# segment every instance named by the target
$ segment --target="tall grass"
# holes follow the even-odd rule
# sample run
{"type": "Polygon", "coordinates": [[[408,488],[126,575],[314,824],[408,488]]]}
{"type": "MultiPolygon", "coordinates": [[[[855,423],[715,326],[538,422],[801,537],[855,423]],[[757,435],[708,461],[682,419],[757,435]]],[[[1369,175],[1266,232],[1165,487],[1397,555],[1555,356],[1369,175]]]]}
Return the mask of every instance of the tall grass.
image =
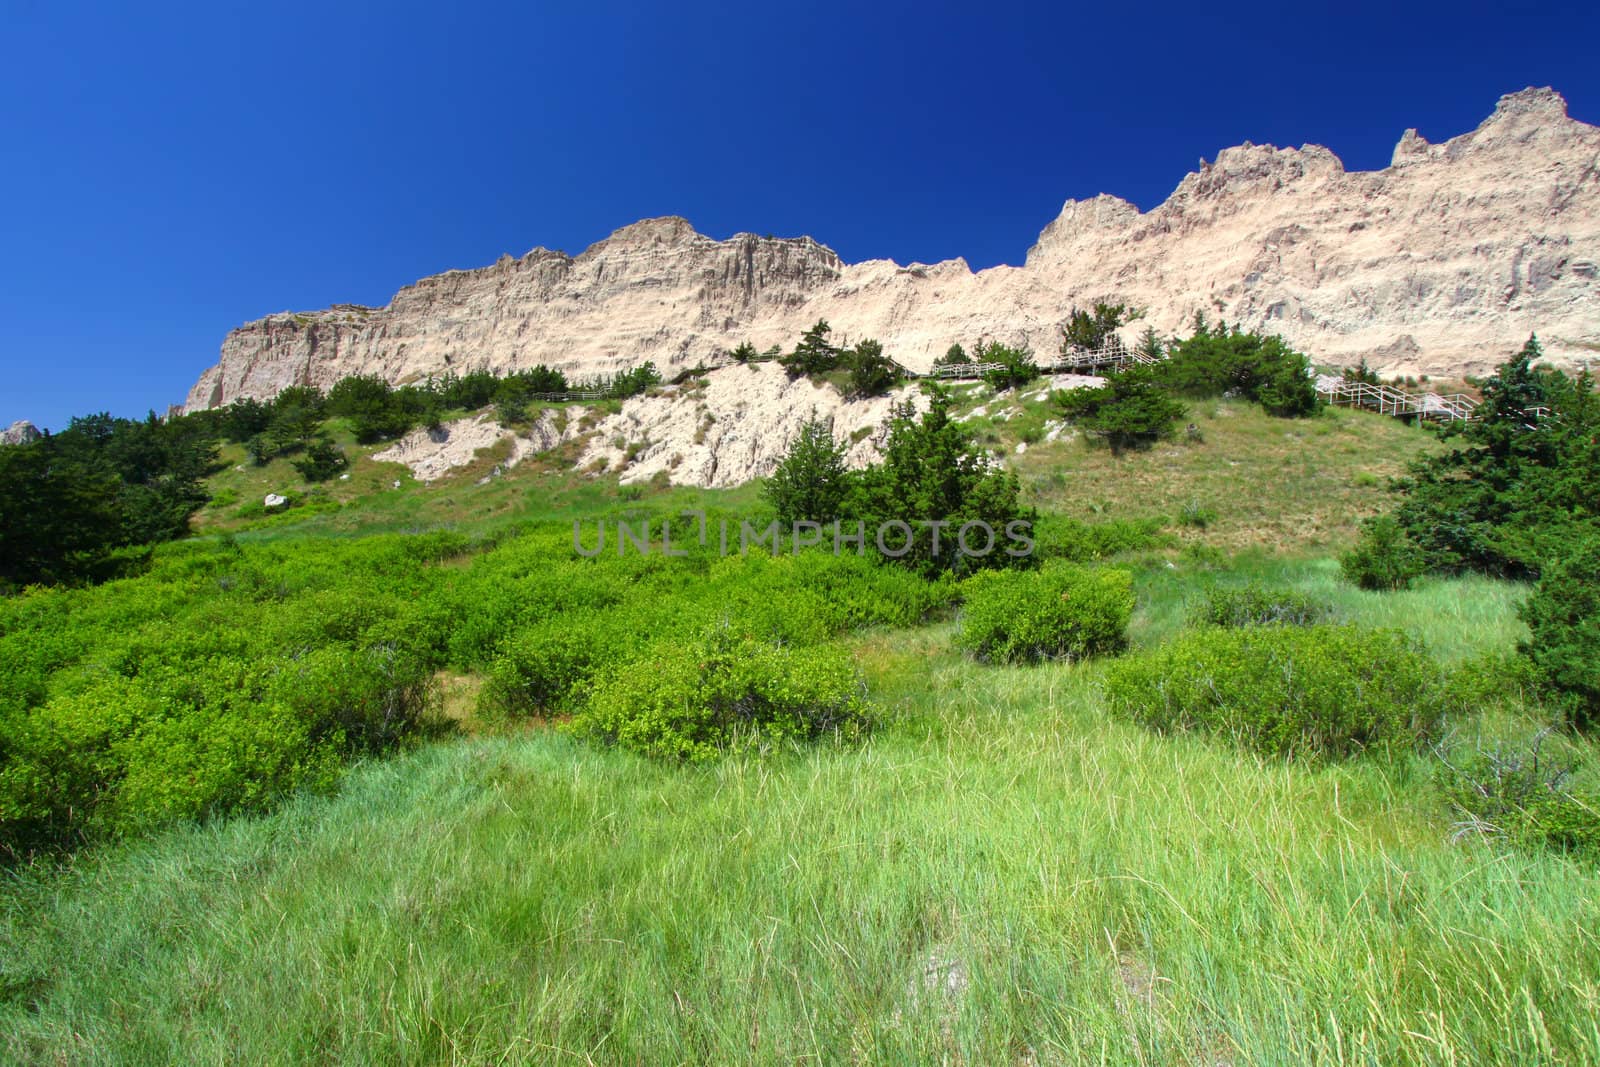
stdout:
{"type": "Polygon", "coordinates": [[[1212,567],[1180,555],[1176,562],[1147,567],[1138,578],[1139,607],[1134,641],[1148,648],[1168,638],[1184,625],[1188,608],[1211,585],[1237,587],[1253,583],[1294,590],[1331,609],[1334,617],[1374,626],[1402,629],[1421,639],[1440,658],[1451,663],[1483,652],[1508,651],[1528,633],[1515,611],[1527,594],[1528,585],[1476,576],[1421,579],[1411,589],[1395,592],[1368,592],[1341,578],[1337,561],[1246,553],[1232,558],[1224,566],[1212,567]]]}
{"type": "Polygon", "coordinates": [[[452,1062],[1283,1063],[1594,1062],[1600,1054],[1600,875],[1564,859],[1454,842],[1407,759],[1310,767],[1262,759],[1193,737],[1159,737],[1104,718],[1094,668],[985,669],[951,655],[944,626],[861,638],[858,657],[895,722],[866,745],[735,759],[701,770],[655,764],[546,733],[441,745],[359,770],[339,798],[302,801],[269,818],[187,830],[87,858],[65,876],[22,873],[8,889],[2,933],[4,1055],[23,1062],[452,1062]]]}
{"type": "MultiPolygon", "coordinates": [[[[220,821],[83,852],[63,869],[41,865],[0,875],[0,1061],[26,1063],[1126,1063],[1600,1063],[1600,871],[1554,853],[1455,838],[1421,755],[1309,765],[1255,756],[1198,736],[1158,736],[1105,715],[1097,665],[993,669],[956,656],[948,624],[857,634],[852,645],[887,723],[864,744],[747,754],[697,769],[656,763],[538,729],[436,744],[356,767],[334,797],[299,796],[271,815],[220,821]]],[[[1262,551],[1231,560],[1201,551],[1146,556],[1137,577],[1136,650],[1170,639],[1208,583],[1285,585],[1323,602],[1346,620],[1409,630],[1447,662],[1512,646],[1521,587],[1479,580],[1430,580],[1403,594],[1366,594],[1340,581],[1335,563],[1266,554],[1343,547],[1359,515],[1384,503],[1380,480],[1432,441],[1392,421],[1346,412],[1290,423],[1222,402],[1195,408],[1205,440],[1118,459],[1073,442],[1040,443],[1015,460],[1039,502],[1081,518],[1175,516],[1186,501],[1217,514],[1186,541],[1262,551]]],[[[614,480],[527,469],[488,484],[392,485],[391,469],[359,464],[349,506],[270,521],[239,533],[252,551],[295,558],[316,579],[345,556],[316,540],[450,525],[482,535],[469,555],[426,572],[440,588],[483,589],[435,618],[457,642],[496,589],[515,602],[532,567],[476,570],[511,528],[625,510],[614,480]]],[[[100,617],[77,606],[60,656],[111,630],[194,610],[194,587],[152,587],[100,617]]],[[[730,494],[649,489],[640,509],[756,506],[756,488],[730,494]]],[[[992,422],[1002,452],[1044,425],[1037,396],[1014,424],[992,422]]],[[[241,501],[267,490],[276,473],[246,469],[229,483],[241,501]]],[[[238,528],[220,512],[208,530],[238,528]]]]}

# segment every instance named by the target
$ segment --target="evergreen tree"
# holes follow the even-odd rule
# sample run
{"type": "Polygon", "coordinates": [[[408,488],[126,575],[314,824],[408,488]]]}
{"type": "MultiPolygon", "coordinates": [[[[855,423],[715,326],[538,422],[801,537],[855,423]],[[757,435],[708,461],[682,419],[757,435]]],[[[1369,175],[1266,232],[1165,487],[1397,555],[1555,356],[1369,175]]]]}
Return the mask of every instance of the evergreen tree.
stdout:
{"type": "Polygon", "coordinates": [[[842,517],[844,503],[850,491],[852,477],[845,464],[845,447],[833,438],[831,421],[813,418],[805,423],[773,473],[762,486],[764,495],[774,508],[780,522],[787,524],[803,521],[830,523],[842,517]]]}
{"type": "Polygon", "coordinates": [[[1039,369],[1033,360],[1031,352],[1026,347],[1012,347],[996,342],[979,343],[975,350],[975,362],[1001,365],[984,373],[984,380],[998,392],[1026,384],[1041,375],[1039,369]]]}
{"type": "Polygon", "coordinates": [[[119,503],[121,483],[106,464],[87,464],[70,454],[53,436],[29,444],[0,446],[0,587],[70,580],[85,575],[122,541],[123,525],[119,503]]]}
{"type": "Polygon", "coordinates": [[[1146,327],[1141,336],[1138,344],[1135,349],[1135,354],[1147,360],[1158,361],[1165,357],[1166,351],[1159,337],[1153,327],[1146,327]]]}
{"type": "Polygon", "coordinates": [[[1053,393],[1051,399],[1062,416],[1075,420],[1086,432],[1102,437],[1117,455],[1128,448],[1145,447],[1159,439],[1172,436],[1177,423],[1186,415],[1186,407],[1163,388],[1158,367],[1135,365],[1106,376],[1106,385],[1098,388],[1081,388],[1053,393]]]}
{"type": "Polygon", "coordinates": [[[1139,312],[1130,310],[1126,304],[1097,302],[1090,311],[1074,307],[1067,321],[1061,328],[1062,335],[1061,350],[1064,355],[1075,348],[1093,351],[1100,349],[1115,333],[1121,326],[1136,320],[1140,316],[1139,312]]]}
{"type": "Polygon", "coordinates": [[[1423,550],[1431,567],[1448,571],[1471,570],[1512,577],[1535,577],[1546,563],[1565,556],[1575,546],[1600,531],[1600,443],[1600,406],[1587,373],[1573,380],[1559,371],[1532,366],[1543,353],[1533,337],[1522,350],[1479,385],[1483,397],[1473,420],[1448,424],[1441,434],[1460,443],[1454,450],[1414,462],[1398,487],[1404,496],[1396,515],[1409,536],[1423,550]]]}
{"type": "MultiPolygon", "coordinates": [[[[1020,562],[1002,551],[1009,522],[1034,519],[1034,513],[1020,505],[1020,486],[1014,474],[1005,471],[977,447],[969,430],[951,417],[952,394],[936,387],[928,394],[929,410],[918,418],[911,400],[896,405],[892,410],[882,462],[863,472],[850,517],[863,519],[869,532],[887,522],[903,522],[911,528],[910,548],[899,561],[924,573],[1004,566],[1020,562]],[[980,558],[960,555],[956,538],[961,527],[968,522],[985,522],[998,538],[994,550],[980,558]]],[[[889,536],[896,551],[904,537],[889,536]]]]}
{"type": "Polygon", "coordinates": [[[304,456],[292,464],[307,482],[320,482],[328,480],[348,467],[348,459],[343,451],[327,437],[314,439],[306,448],[304,456]]]}
{"type": "Polygon", "coordinates": [[[1164,379],[1176,393],[1199,397],[1217,396],[1232,393],[1260,403],[1269,414],[1284,417],[1310,415],[1320,404],[1308,358],[1290,348],[1277,336],[1219,330],[1200,332],[1170,347],[1162,372],[1164,379]]]}
{"type": "Polygon", "coordinates": [[[850,373],[850,394],[856,397],[869,397],[881,395],[895,386],[900,378],[900,370],[893,360],[884,355],[881,343],[872,339],[864,339],[852,348],[844,357],[850,373]]]}
{"type": "Polygon", "coordinates": [[[805,333],[793,353],[779,360],[790,378],[817,377],[827,373],[838,366],[841,356],[841,350],[828,341],[831,329],[826,320],[820,320],[805,333]]]}
{"type": "Polygon", "coordinates": [[[413,419],[406,409],[406,398],[391,387],[387,380],[377,376],[347,376],[330,389],[323,406],[323,414],[349,418],[358,443],[371,443],[402,435],[413,426],[413,419]]]}
{"type": "Polygon", "coordinates": [[[1381,381],[1377,374],[1369,365],[1364,355],[1357,366],[1342,368],[1342,378],[1347,381],[1372,385],[1380,385],[1381,381]]]}
{"type": "Polygon", "coordinates": [[[1519,612],[1529,628],[1530,638],[1519,645],[1520,652],[1529,657],[1570,717],[1579,727],[1600,724],[1600,538],[1590,537],[1575,544],[1566,558],[1550,561],[1532,595],[1524,603],[1519,612]]]}

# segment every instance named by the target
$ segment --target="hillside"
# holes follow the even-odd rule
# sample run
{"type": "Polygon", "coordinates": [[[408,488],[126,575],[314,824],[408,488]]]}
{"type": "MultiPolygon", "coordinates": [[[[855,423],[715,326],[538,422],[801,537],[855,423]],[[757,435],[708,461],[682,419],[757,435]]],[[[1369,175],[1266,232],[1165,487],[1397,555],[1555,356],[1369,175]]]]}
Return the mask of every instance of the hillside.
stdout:
{"type": "MultiPolygon", "coordinates": [[[[772,365],[734,366],[578,400],[493,379],[399,392],[371,380],[173,420],[104,424],[108,451],[172,447],[175,471],[205,471],[191,537],[117,548],[80,582],[26,583],[0,600],[0,859],[0,1057],[17,1062],[704,1062],[1241,1063],[1507,1061],[1587,1064],[1600,1055],[1592,1020],[1600,966],[1600,753],[1584,705],[1599,523],[1590,496],[1600,409],[1590,380],[1534,369],[1534,341],[1481,386],[1476,419],[1446,434],[1370,411],[1323,406],[1304,357],[1267,338],[1209,332],[1065,399],[1039,377],[1012,388],[967,379],[857,403],[772,365]],[[783,404],[787,437],[758,438],[766,387],[813,398],[833,429],[783,404]],[[966,549],[966,532],[1029,522],[1027,562],[966,549]],[[877,552],[831,546],[819,519],[833,513],[877,525],[877,552]],[[1395,478],[1430,492],[1427,531],[1397,527],[1395,478]],[[732,488],[706,487],[706,459],[749,441],[732,488]],[[1099,421],[1111,404],[1159,414],[1167,433],[1099,421]],[[926,528],[890,552],[882,532],[903,516],[926,528]],[[1429,574],[1420,536],[1453,535],[1429,574]]],[[[84,447],[81,429],[6,452],[29,464],[84,447]]]]}
{"type": "MultiPolygon", "coordinates": [[[[1432,436],[1402,422],[1362,411],[1329,408],[1316,420],[1279,420],[1242,401],[1205,401],[1191,406],[1195,435],[1124,459],[1092,446],[1054,415],[1047,381],[999,397],[979,382],[956,387],[956,416],[971,427],[979,444],[1020,475],[1025,501],[1046,511],[1090,522],[1104,518],[1165,519],[1189,536],[1231,550],[1334,551],[1353,539],[1358,520],[1381,509],[1388,499],[1384,486],[1411,458],[1439,448],[1432,436]],[[1180,526],[1186,508],[1201,520],[1197,526],[1180,526]]],[[[564,417],[575,433],[564,442],[510,465],[511,438],[529,446],[537,431],[498,431],[489,447],[449,449],[449,439],[410,455],[417,466],[447,455],[460,464],[425,482],[393,456],[393,444],[359,446],[345,429],[335,437],[353,459],[349,478],[311,486],[282,458],[256,467],[237,444],[223,448],[223,469],[207,482],[214,499],[195,516],[198,531],[367,532],[448,524],[465,526],[559,516],[566,507],[586,512],[609,502],[722,502],[754,508],[760,497],[752,478],[767,475],[794,433],[749,438],[749,459],[721,464],[724,474],[740,473],[708,493],[684,476],[713,445],[683,445],[689,461],[672,464],[673,448],[656,441],[630,451],[616,424],[649,427],[648,421],[624,415],[634,405],[694,407],[698,399],[671,394],[623,403],[615,413],[598,410],[588,429],[579,429],[590,404],[544,405],[538,426],[564,417]],[[292,499],[289,509],[269,516],[260,503],[271,492],[292,499]]],[[[857,441],[851,456],[865,463],[863,427],[876,430],[886,408],[883,403],[841,405],[831,388],[830,410],[857,409],[835,425],[839,438],[857,441]]],[[[496,425],[487,411],[452,420],[449,426],[496,425]]],[[[750,372],[733,367],[708,376],[742,378],[750,372]]],[[[787,417],[795,425],[815,409],[807,406],[787,417]]],[[[431,443],[427,430],[417,430],[407,438],[431,443]]],[[[709,424],[725,433],[731,419],[726,416],[709,424]]]]}
{"type": "Polygon", "coordinates": [[[382,309],[340,303],[325,311],[274,314],[229,333],[217,364],[203,373],[188,394],[189,410],[220,406],[240,397],[269,397],[292,383],[326,387],[348,374],[377,374],[397,383],[480,367],[502,372],[543,363],[586,376],[652,360],[668,372],[715,359],[742,342],[787,346],[819,318],[850,338],[874,337],[907,366],[923,370],[952,343],[992,338],[1054,352],[1058,326],[1073,306],[1120,299],[1149,309],[1149,324],[1165,334],[1185,328],[1196,311],[1280,336],[1330,365],[1365,357],[1385,374],[1482,373],[1536,331],[1556,363],[1590,359],[1600,345],[1600,130],[1567,117],[1564,99],[1547,88],[1506,95],[1478,128],[1434,146],[1407,130],[1383,171],[1349,173],[1326,147],[1233,146],[1182,179],[1168,200],[1147,212],[1109,195],[1066,204],[1028,252],[1024,266],[971,271],[963,260],[902,266],[886,260],[849,264],[811,238],[783,239],[744,233],[719,242],[674,216],[635,222],[574,256],[542,248],[477,269],[448,271],[404,288],[382,309]]]}

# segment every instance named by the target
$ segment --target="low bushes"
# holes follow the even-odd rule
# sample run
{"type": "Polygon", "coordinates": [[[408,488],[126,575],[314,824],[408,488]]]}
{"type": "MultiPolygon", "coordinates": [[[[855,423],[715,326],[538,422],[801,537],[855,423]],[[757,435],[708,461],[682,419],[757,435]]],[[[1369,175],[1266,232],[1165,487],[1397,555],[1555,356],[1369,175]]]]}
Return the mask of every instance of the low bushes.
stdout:
{"type": "Polygon", "coordinates": [[[1460,830],[1498,836],[1515,845],[1548,847],[1600,858],[1600,773],[1580,746],[1545,729],[1530,736],[1441,750],[1435,786],[1463,821],[1460,830]]]}
{"type": "Polygon", "coordinates": [[[1173,542],[1171,535],[1163,533],[1163,522],[1159,519],[1113,519],[1092,523],[1055,515],[1044,515],[1034,522],[1035,556],[1044,559],[1059,558],[1078,563],[1097,562],[1123,553],[1164,546],[1173,542]]]}
{"type": "Polygon", "coordinates": [[[665,640],[652,645],[644,654],[594,686],[585,708],[572,720],[571,729],[579,735],[620,746],[652,757],[696,761],[712,758],[731,745],[815,738],[832,733],[848,738],[857,736],[871,723],[863,685],[846,653],[831,646],[785,647],[718,626],[696,640],[665,640]]]}
{"type": "MultiPolygon", "coordinates": [[[[663,568],[633,558],[608,566],[589,565],[587,578],[578,567],[567,569],[562,599],[525,600],[532,621],[514,620],[495,643],[478,709],[492,718],[573,711],[584,688],[607,669],[632,660],[654,641],[729,624],[756,640],[801,647],[820,644],[845,631],[873,625],[912,626],[947,605],[956,586],[949,579],[928,582],[902,569],[852,555],[837,556],[821,551],[773,558],[760,554],[715,559],[703,572],[687,561],[663,568]],[[636,569],[637,584],[631,592],[610,585],[612,572],[625,564],[636,569]],[[560,607],[585,602],[585,581],[616,594],[610,599],[591,598],[585,608],[560,607]]],[[[475,639],[468,647],[482,651],[485,642],[475,639]]]]}
{"type": "Polygon", "coordinates": [[[1242,745],[1271,754],[1343,756],[1369,749],[1410,745],[1432,732],[1442,709],[1443,692],[1438,669],[1422,649],[1401,632],[1323,625],[1306,627],[1207,628],[1186,633],[1161,648],[1111,666],[1106,682],[1109,705],[1115,714],[1163,731],[1196,729],[1230,736],[1242,745]]]}
{"type": "Polygon", "coordinates": [[[491,718],[546,714],[570,710],[570,701],[609,660],[631,655],[643,638],[643,626],[635,626],[630,612],[584,611],[554,615],[514,634],[489,666],[487,679],[479,699],[479,709],[491,718]]]}
{"type": "Polygon", "coordinates": [[[1190,625],[1235,628],[1254,625],[1309,625],[1327,620],[1331,614],[1331,607],[1303,594],[1291,590],[1273,589],[1254,583],[1240,587],[1214,587],[1208,590],[1204,598],[1190,608],[1189,617],[1190,625]]]}
{"type": "Polygon", "coordinates": [[[330,784],[343,761],[385,751],[419,731],[432,704],[428,670],[420,660],[393,647],[325,645],[296,655],[273,657],[261,650],[161,662],[154,654],[84,672],[85,685],[63,677],[62,692],[25,711],[8,716],[0,733],[0,853],[19,854],[88,839],[140,831],[168,822],[263,810],[286,792],[330,784]]]}
{"type": "Polygon", "coordinates": [[[1130,574],[1119,570],[1091,570],[1053,561],[1036,571],[984,572],[965,582],[966,598],[956,643],[980,661],[996,663],[1034,662],[1047,659],[1075,659],[1119,651],[1126,646],[1126,633],[1134,605],[1130,574]]]}
{"type": "Polygon", "coordinates": [[[287,792],[327,786],[348,760],[384,752],[425,731],[433,704],[430,684],[451,620],[436,595],[445,573],[433,565],[468,548],[460,535],[377,536],[354,542],[303,540],[290,544],[184,543],[157,548],[145,575],[92,588],[38,590],[0,601],[0,605],[0,857],[20,857],[153,828],[167,822],[265,810],[287,792]]]}
{"type": "Polygon", "coordinates": [[[1368,591],[1391,591],[1406,588],[1427,569],[1425,557],[1411,541],[1394,516],[1384,515],[1363,522],[1360,539],[1354,548],[1340,557],[1341,570],[1346,579],[1368,591]]]}

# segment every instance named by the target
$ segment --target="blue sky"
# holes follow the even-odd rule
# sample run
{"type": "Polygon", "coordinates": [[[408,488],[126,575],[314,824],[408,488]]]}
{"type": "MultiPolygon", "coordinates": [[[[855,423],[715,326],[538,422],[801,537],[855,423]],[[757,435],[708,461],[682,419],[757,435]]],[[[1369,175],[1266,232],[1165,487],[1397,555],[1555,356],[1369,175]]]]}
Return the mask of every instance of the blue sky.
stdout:
{"type": "Polygon", "coordinates": [[[1111,191],[1149,209],[1201,158],[1239,141],[1328,144],[1352,169],[1381,168],[1407,125],[1438,141],[1476,126],[1503,92],[1549,83],[1566,95],[1574,117],[1600,122],[1600,5],[1230,5],[935,3],[834,4],[392,3],[94,5],[61,0],[0,0],[0,426],[24,416],[53,429],[90,410],[135,416],[180,400],[230,328],[270,312],[348,302],[384,304],[397,288],[438,270],[476,266],[541,245],[575,252],[638,217],[679,213],[716,238],[740,231],[815,236],[847,258],[1016,263],[1065,199],[1111,191]]]}

